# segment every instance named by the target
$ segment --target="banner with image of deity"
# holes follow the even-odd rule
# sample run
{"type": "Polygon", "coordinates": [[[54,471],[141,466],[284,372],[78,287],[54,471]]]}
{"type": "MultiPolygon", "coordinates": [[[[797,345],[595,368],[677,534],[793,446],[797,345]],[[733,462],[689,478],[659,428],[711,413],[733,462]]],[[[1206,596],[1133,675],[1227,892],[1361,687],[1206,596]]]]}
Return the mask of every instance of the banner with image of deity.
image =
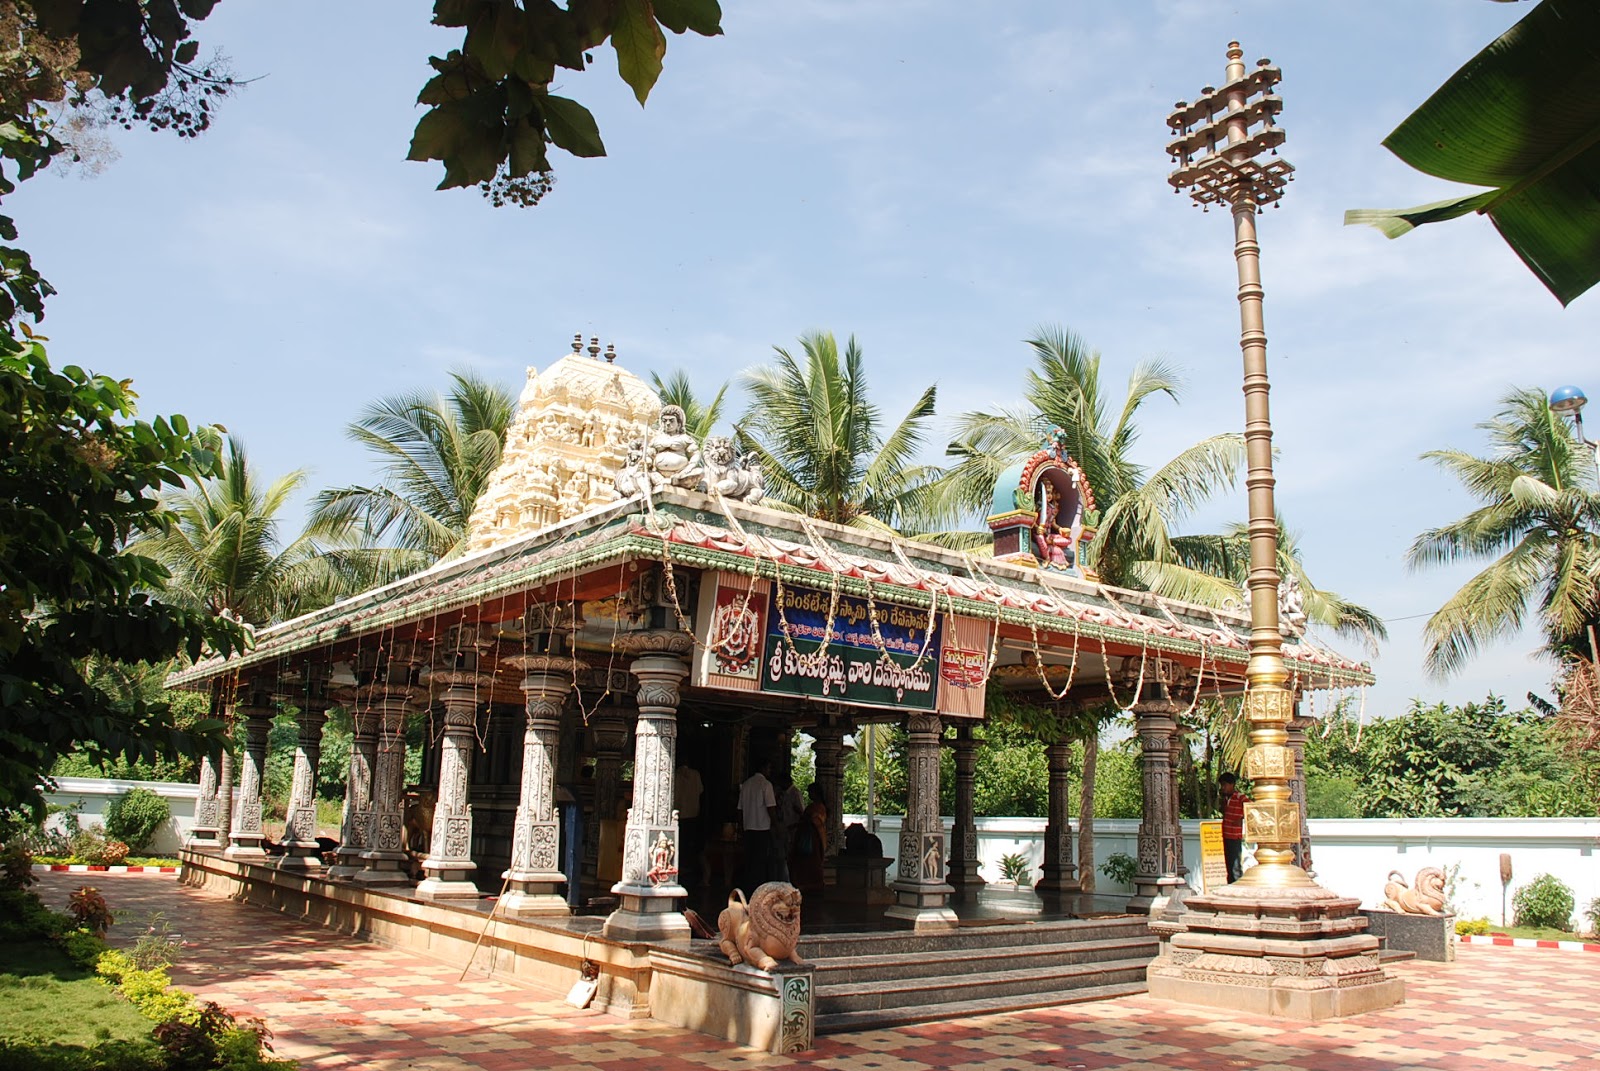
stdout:
{"type": "Polygon", "coordinates": [[[696,661],[696,684],[747,691],[758,691],[770,582],[722,572],[714,584],[702,584],[699,639],[702,651],[696,661]]]}
{"type": "Polygon", "coordinates": [[[760,689],[765,692],[811,696],[855,704],[927,710],[935,707],[941,653],[942,615],[925,606],[908,605],[796,585],[771,586],[766,615],[766,639],[760,674],[760,689]]]}

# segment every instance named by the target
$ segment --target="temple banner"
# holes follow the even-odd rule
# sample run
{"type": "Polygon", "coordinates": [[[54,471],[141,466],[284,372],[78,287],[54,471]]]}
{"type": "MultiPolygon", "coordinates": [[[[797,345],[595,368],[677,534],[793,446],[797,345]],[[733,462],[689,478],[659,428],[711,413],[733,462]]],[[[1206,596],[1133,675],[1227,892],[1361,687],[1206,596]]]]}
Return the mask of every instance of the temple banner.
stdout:
{"type": "Polygon", "coordinates": [[[1208,820],[1200,823],[1200,841],[1202,892],[1210,893],[1228,883],[1227,870],[1221,822],[1208,820]]]}
{"type": "Polygon", "coordinates": [[[800,585],[775,585],[773,581],[721,572],[701,587],[695,685],[735,690],[809,696],[855,705],[938,711],[946,716],[982,718],[993,628],[990,621],[947,614],[933,607],[858,597],[800,585]]]}

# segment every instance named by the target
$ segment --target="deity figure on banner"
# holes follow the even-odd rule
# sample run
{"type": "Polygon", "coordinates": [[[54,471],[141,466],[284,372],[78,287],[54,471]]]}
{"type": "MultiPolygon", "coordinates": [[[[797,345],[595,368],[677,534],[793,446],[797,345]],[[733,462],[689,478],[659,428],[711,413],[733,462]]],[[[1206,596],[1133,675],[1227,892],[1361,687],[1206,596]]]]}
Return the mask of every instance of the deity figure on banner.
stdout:
{"type": "Polygon", "coordinates": [[[757,613],[750,607],[748,595],[738,601],[731,601],[718,605],[713,613],[709,647],[716,661],[716,672],[726,675],[755,678],[754,668],[761,652],[760,624],[757,613]]]}

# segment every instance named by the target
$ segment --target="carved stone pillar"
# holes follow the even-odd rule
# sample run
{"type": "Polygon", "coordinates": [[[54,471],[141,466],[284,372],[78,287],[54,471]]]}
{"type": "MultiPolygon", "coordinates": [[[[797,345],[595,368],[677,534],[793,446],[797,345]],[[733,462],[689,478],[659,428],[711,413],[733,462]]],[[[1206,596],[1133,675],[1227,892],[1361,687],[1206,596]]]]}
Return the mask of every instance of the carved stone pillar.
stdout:
{"type": "Polygon", "coordinates": [[[261,790],[268,745],[268,737],[276,710],[268,681],[252,681],[249,694],[240,708],[245,719],[246,741],[241,763],[239,797],[233,811],[228,848],[223,852],[226,858],[248,861],[265,861],[261,790]]]}
{"type": "Polygon", "coordinates": [[[827,810],[825,857],[825,871],[832,867],[843,841],[842,787],[843,783],[842,754],[843,726],[835,714],[823,714],[819,723],[812,731],[816,781],[820,787],[827,810]]]}
{"type": "Polygon", "coordinates": [[[321,870],[323,865],[316,837],[316,777],[320,760],[321,738],[331,700],[327,688],[328,667],[306,666],[302,673],[280,683],[283,698],[299,707],[297,718],[298,733],[290,797],[287,804],[284,843],[286,853],[277,863],[283,869],[321,870]]]}
{"type": "Polygon", "coordinates": [[[612,888],[622,901],[605,922],[603,935],[615,940],[658,940],[688,937],[689,927],[676,902],[687,894],[678,881],[679,828],[674,806],[677,730],[676,716],[682,681],[689,671],[686,657],[692,648],[692,638],[681,631],[651,630],[628,634],[622,647],[636,656],[629,667],[639,683],[636,695],[638,714],[634,736],[634,795],[625,830],[622,880],[612,888]]]}
{"type": "Polygon", "coordinates": [[[980,887],[987,883],[981,876],[978,848],[978,835],[975,818],[974,777],[977,746],[970,723],[964,722],[958,724],[952,746],[955,768],[955,814],[951,836],[948,883],[955,888],[980,887]]]}
{"type": "Polygon", "coordinates": [[[1302,716],[1297,696],[1294,716],[1286,725],[1287,738],[1286,745],[1292,753],[1292,771],[1289,776],[1290,799],[1297,806],[1300,819],[1300,836],[1296,854],[1296,863],[1310,873],[1314,873],[1311,850],[1304,764],[1304,750],[1307,730],[1316,723],[1315,719],[1302,716]]]}
{"type": "Polygon", "coordinates": [[[388,658],[375,669],[370,704],[377,718],[377,746],[373,762],[371,810],[366,833],[366,848],[360,855],[362,869],[352,878],[366,886],[399,886],[412,884],[407,868],[409,860],[404,849],[404,800],[406,751],[405,724],[418,693],[412,682],[414,665],[410,644],[397,643],[386,653],[388,658]]]}
{"type": "Polygon", "coordinates": [[[614,821],[623,816],[619,814],[622,797],[621,786],[621,770],[628,737],[628,721],[616,707],[606,706],[591,721],[591,731],[594,744],[595,763],[594,784],[594,820],[586,825],[586,869],[587,877],[597,878],[602,822],[614,821]]]}
{"type": "Polygon", "coordinates": [[[897,877],[893,884],[897,902],[885,910],[885,917],[909,923],[917,932],[934,932],[955,929],[959,920],[948,904],[953,888],[945,882],[944,836],[939,811],[941,721],[938,715],[919,713],[908,716],[908,801],[900,837],[897,877]]]}
{"type": "Polygon", "coordinates": [[[1074,859],[1071,819],[1072,806],[1070,777],[1073,753],[1073,742],[1071,736],[1062,736],[1046,746],[1048,769],[1048,814],[1044,840],[1042,877],[1034,889],[1042,896],[1077,895],[1082,889],[1074,859]]]}
{"type": "Polygon", "coordinates": [[[220,805],[217,760],[208,754],[201,758],[199,772],[199,794],[197,798],[194,823],[185,839],[184,847],[193,850],[212,850],[219,847],[221,828],[219,822],[220,805]]]}
{"type": "Polygon", "coordinates": [[[567,880],[559,860],[560,829],[555,800],[555,778],[562,707],[571,689],[576,660],[558,653],[517,656],[506,661],[525,670],[522,686],[526,699],[526,716],[519,802],[514,822],[511,863],[506,875],[510,887],[502,902],[502,913],[515,917],[568,915],[571,908],[556,888],[567,880]]]}
{"type": "Polygon", "coordinates": [[[1172,800],[1174,789],[1171,769],[1170,740],[1177,726],[1174,715],[1184,707],[1168,698],[1144,700],[1134,706],[1135,729],[1141,741],[1143,793],[1142,819],[1138,835],[1138,858],[1135,879],[1136,893],[1128,902],[1129,911],[1148,912],[1155,906],[1164,910],[1167,898],[1181,881],[1177,874],[1181,853],[1181,834],[1173,819],[1174,813],[1172,800]]]}
{"type": "Polygon", "coordinates": [[[449,631],[444,648],[448,653],[433,671],[430,683],[443,689],[439,700],[444,710],[437,797],[427,857],[422,864],[426,877],[418,884],[417,896],[427,899],[476,899],[481,892],[470,876],[477,866],[472,858],[471,772],[477,743],[477,718],[488,697],[493,675],[482,670],[476,629],[459,625],[449,631]]]}
{"type": "Polygon", "coordinates": [[[336,863],[327,870],[329,878],[351,879],[364,868],[360,857],[366,849],[372,808],[372,779],[378,743],[378,718],[357,689],[350,689],[341,700],[350,714],[352,726],[352,738],[339,845],[335,852],[336,863]]]}
{"type": "Polygon", "coordinates": [[[226,743],[221,750],[218,762],[218,822],[219,826],[218,841],[219,848],[225,848],[232,825],[235,793],[234,788],[235,774],[233,756],[229,747],[226,743]]]}
{"type": "Polygon", "coordinates": [[[1180,888],[1186,887],[1189,870],[1186,864],[1185,847],[1182,832],[1182,816],[1180,777],[1182,768],[1181,756],[1183,749],[1187,747],[1187,733],[1181,724],[1177,724],[1175,730],[1169,739],[1169,780],[1171,785],[1170,802],[1170,828],[1178,832],[1177,854],[1175,874],[1184,880],[1180,888]]]}

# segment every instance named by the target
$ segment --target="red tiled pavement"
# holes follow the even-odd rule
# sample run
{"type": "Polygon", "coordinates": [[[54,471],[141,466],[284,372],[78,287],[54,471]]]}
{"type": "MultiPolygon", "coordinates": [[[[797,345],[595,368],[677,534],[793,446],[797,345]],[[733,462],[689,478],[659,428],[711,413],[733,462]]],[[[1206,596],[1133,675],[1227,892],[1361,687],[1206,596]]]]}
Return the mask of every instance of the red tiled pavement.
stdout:
{"type": "MultiPolygon", "coordinates": [[[[169,875],[96,875],[94,883],[123,918],[113,937],[130,940],[144,915],[160,909],[187,944],[174,981],[239,1013],[263,1016],[275,1034],[278,1053],[298,1058],[306,1069],[438,1069],[442,1071],[723,1071],[803,1065],[838,1071],[1024,1071],[1163,1071],[1169,1069],[1268,1071],[1498,1071],[1517,1069],[1600,1070],[1600,957],[1520,948],[1462,947],[1455,965],[1406,963],[1395,968],[1409,986],[1405,1006],[1323,1024],[1297,1024],[1167,1005],[1143,997],[826,1038],[810,1053],[795,1057],[771,1056],[665,1026],[575,1010],[554,995],[478,974],[458,983],[460,969],[337,935],[210,893],[181,886],[169,875]]],[[[48,873],[38,886],[48,902],[60,904],[85,876],[48,873]]]]}

